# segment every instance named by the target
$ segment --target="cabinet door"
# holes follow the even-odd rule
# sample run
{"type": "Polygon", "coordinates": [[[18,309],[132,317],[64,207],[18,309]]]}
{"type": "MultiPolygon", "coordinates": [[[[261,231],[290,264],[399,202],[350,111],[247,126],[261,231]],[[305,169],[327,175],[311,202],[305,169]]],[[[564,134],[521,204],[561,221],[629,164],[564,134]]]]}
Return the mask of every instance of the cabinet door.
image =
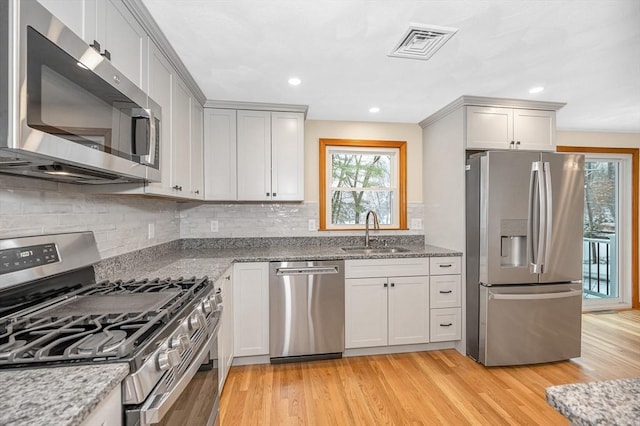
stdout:
{"type": "Polygon", "coordinates": [[[387,292],[388,284],[386,278],[360,278],[345,280],[345,348],[357,348],[383,346],[387,346],[387,292]]]}
{"type": "Polygon", "coordinates": [[[179,78],[173,78],[173,85],[172,108],[172,161],[171,186],[174,190],[174,196],[187,197],[190,184],[190,150],[191,146],[190,141],[190,113],[191,103],[190,94],[187,88],[179,78]]]}
{"type": "Polygon", "coordinates": [[[205,200],[237,200],[236,163],[236,110],[205,108],[204,117],[204,160],[206,165],[205,170],[205,200]]]}
{"type": "Polygon", "coordinates": [[[148,70],[149,96],[162,107],[161,136],[160,166],[161,174],[161,181],[152,183],[145,187],[145,192],[162,195],[171,195],[173,191],[171,187],[172,177],[171,178],[172,169],[171,165],[172,153],[172,119],[171,96],[173,74],[173,70],[168,61],[154,43],[150,43],[149,65],[148,70]]]}
{"type": "Polygon", "coordinates": [[[198,199],[202,200],[204,197],[203,183],[204,179],[203,174],[203,109],[192,96],[190,100],[191,107],[190,112],[190,151],[189,168],[190,174],[189,197],[193,199],[198,199]]]}
{"type": "Polygon", "coordinates": [[[143,90],[147,89],[146,73],[148,46],[148,37],[143,28],[124,5],[121,0],[100,0],[99,5],[103,14],[102,20],[98,14],[98,34],[97,38],[102,50],[106,49],[111,53],[111,63],[130,80],[143,90]]]}
{"type": "Polygon", "coordinates": [[[249,111],[239,110],[237,114],[237,182],[238,200],[247,201],[258,201],[271,200],[271,113],[262,111],[249,111]]]}
{"type": "Polygon", "coordinates": [[[415,277],[392,277],[388,279],[389,284],[388,297],[388,345],[396,345],[426,343],[429,341],[429,277],[423,276],[415,277]]]}
{"type": "Polygon", "coordinates": [[[233,360],[233,298],[232,269],[228,269],[216,283],[216,288],[221,290],[223,309],[220,328],[218,338],[219,380],[219,390],[221,393],[233,360]]]}
{"type": "Polygon", "coordinates": [[[97,38],[95,30],[97,7],[97,0],[37,0],[46,8],[69,28],[88,44],[90,44],[97,38]]]}
{"type": "Polygon", "coordinates": [[[300,113],[271,112],[271,171],[272,199],[287,201],[304,201],[304,115],[300,113]]]}
{"type": "Polygon", "coordinates": [[[98,425],[103,426],[118,426],[122,425],[122,406],[121,402],[122,396],[121,385],[117,385],[114,389],[109,392],[85,419],[80,424],[80,426],[94,426],[98,425]]]}
{"type": "Polygon", "coordinates": [[[528,110],[520,109],[515,109],[513,113],[514,119],[514,138],[516,145],[521,149],[555,151],[556,147],[555,134],[555,111],[528,110]]]}
{"type": "Polygon", "coordinates": [[[513,138],[513,131],[514,127],[513,118],[513,110],[509,108],[496,108],[488,107],[466,106],[466,137],[467,149],[508,149],[513,138]]]}
{"type": "Polygon", "coordinates": [[[234,313],[234,356],[253,356],[269,354],[269,300],[268,263],[236,263],[234,267],[233,275],[234,279],[233,291],[234,313]]]}

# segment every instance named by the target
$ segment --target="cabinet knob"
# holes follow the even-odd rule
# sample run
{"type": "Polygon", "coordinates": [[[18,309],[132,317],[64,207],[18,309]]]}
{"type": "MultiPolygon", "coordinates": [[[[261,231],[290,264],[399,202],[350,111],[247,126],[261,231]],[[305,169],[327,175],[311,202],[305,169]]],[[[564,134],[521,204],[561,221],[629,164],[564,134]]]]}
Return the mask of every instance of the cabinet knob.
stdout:
{"type": "Polygon", "coordinates": [[[111,56],[109,51],[105,49],[106,50],[102,53],[100,54],[108,60],[111,60],[111,56]]]}
{"type": "Polygon", "coordinates": [[[513,140],[511,141],[510,141],[509,145],[509,149],[514,149],[515,141],[513,140]]]}
{"type": "Polygon", "coordinates": [[[199,194],[200,193],[199,190],[194,191],[195,194],[199,194]]]}
{"type": "Polygon", "coordinates": [[[389,284],[385,283],[383,285],[385,288],[389,286],[387,285],[389,284]]]}
{"type": "Polygon", "coordinates": [[[391,287],[395,287],[395,283],[391,283],[391,287]]]}
{"type": "Polygon", "coordinates": [[[520,147],[520,141],[517,141],[516,144],[516,149],[519,149],[520,147]]]}
{"type": "Polygon", "coordinates": [[[272,193],[272,196],[275,197],[277,195],[274,191],[274,193],[272,193]]]}
{"type": "Polygon", "coordinates": [[[269,197],[270,195],[269,191],[268,193],[267,191],[266,196],[269,197]]]}
{"type": "Polygon", "coordinates": [[[172,188],[178,191],[182,191],[182,187],[178,185],[174,185],[172,188]]]}

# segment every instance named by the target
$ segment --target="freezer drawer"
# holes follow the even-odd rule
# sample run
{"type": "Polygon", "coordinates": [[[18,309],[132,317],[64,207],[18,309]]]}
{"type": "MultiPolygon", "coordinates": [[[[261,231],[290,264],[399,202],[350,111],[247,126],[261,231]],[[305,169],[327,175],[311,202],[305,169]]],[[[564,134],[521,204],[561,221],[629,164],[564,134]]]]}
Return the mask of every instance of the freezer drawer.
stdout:
{"type": "Polygon", "coordinates": [[[549,285],[505,286],[480,287],[480,318],[479,361],[487,366],[532,364],[563,360],[581,356],[581,320],[582,290],[580,284],[549,285]]]}

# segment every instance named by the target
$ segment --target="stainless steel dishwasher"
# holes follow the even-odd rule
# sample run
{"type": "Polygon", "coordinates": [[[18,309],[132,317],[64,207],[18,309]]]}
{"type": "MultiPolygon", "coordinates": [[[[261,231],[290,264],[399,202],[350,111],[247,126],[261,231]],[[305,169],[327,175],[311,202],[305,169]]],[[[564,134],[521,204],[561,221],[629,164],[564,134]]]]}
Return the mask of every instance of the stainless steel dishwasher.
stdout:
{"type": "Polygon", "coordinates": [[[270,357],[272,363],[335,358],[340,358],[344,349],[344,313],[345,309],[344,270],[344,261],[300,261],[298,262],[271,262],[269,283],[270,313],[270,357]]]}

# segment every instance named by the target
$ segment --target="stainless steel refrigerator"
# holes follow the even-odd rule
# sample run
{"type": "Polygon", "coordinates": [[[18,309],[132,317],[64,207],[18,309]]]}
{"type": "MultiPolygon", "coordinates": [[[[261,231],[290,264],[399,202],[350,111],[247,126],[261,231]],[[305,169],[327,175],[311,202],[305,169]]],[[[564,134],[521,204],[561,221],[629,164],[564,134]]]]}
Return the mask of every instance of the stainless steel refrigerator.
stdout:
{"type": "Polygon", "coordinates": [[[484,152],[468,157],[466,173],[466,217],[467,235],[466,260],[467,354],[486,366],[544,363],[577,357],[581,354],[582,251],[584,196],[584,159],[583,155],[509,150],[484,152]]]}

